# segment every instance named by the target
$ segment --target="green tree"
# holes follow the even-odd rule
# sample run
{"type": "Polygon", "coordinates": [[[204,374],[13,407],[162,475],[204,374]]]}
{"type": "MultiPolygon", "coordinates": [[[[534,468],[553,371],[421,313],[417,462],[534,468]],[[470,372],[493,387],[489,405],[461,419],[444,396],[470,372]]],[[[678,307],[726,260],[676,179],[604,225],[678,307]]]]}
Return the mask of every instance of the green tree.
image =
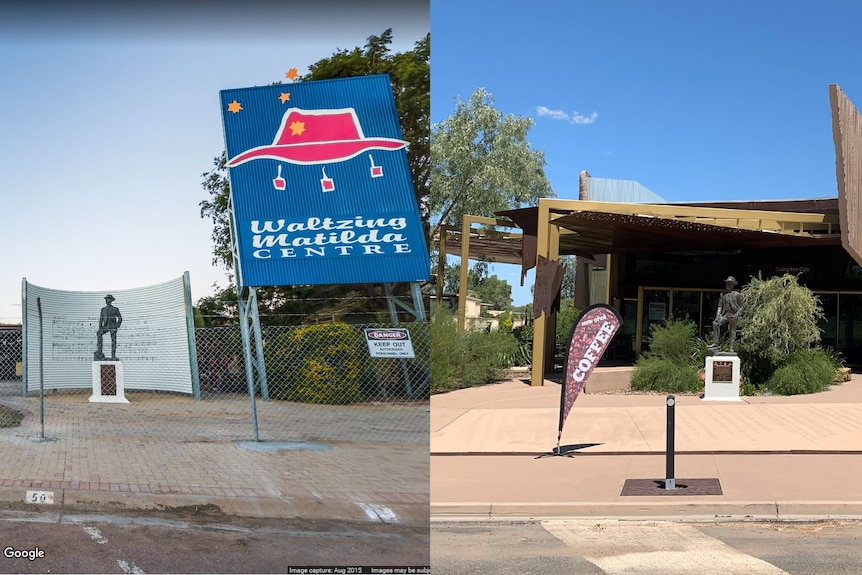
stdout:
{"type": "Polygon", "coordinates": [[[574,299],[562,299],[560,303],[560,308],[556,318],[555,342],[559,346],[566,346],[569,340],[577,318],[581,311],[574,307],[574,299]]]}
{"type": "MultiPolygon", "coordinates": [[[[339,50],[309,67],[309,73],[299,79],[305,81],[389,73],[404,138],[410,143],[407,153],[418,206],[426,222],[428,211],[430,155],[430,34],[415,42],[413,51],[391,54],[392,30],[388,29],[378,36],[370,36],[364,48],[357,47],[351,50],[339,50]]],[[[300,323],[298,318],[314,319],[315,313],[328,320],[350,314],[362,314],[371,322],[377,313],[382,292],[378,286],[363,285],[359,286],[293,286],[257,289],[262,315],[268,315],[267,323],[300,323]]],[[[222,152],[214,161],[212,169],[202,175],[202,186],[209,196],[199,204],[201,217],[212,219],[213,264],[233,272],[233,258],[231,249],[229,215],[230,188],[227,176],[226,153],[222,152]]],[[[204,318],[234,317],[237,303],[232,274],[229,287],[200,302],[204,318]]]]}
{"type": "MultiPolygon", "coordinates": [[[[459,293],[461,267],[460,263],[452,264],[447,263],[445,267],[444,280],[444,293],[454,294],[459,293]]],[[[488,276],[489,268],[489,262],[480,261],[475,263],[472,267],[468,268],[468,292],[475,292],[476,288],[481,281],[488,276]]]]}
{"type": "MultiPolygon", "coordinates": [[[[468,271],[468,282],[467,289],[468,293],[488,304],[494,310],[511,310],[511,285],[505,280],[501,279],[496,275],[489,275],[489,262],[478,261],[468,271]]],[[[447,264],[445,268],[444,291],[450,294],[459,293],[461,264],[447,264]]]]}
{"type": "Polygon", "coordinates": [[[476,296],[484,303],[489,304],[491,309],[505,311],[511,309],[512,300],[511,295],[511,287],[506,280],[501,279],[495,274],[485,278],[476,286],[475,290],[476,296]]]}
{"type": "Polygon", "coordinates": [[[431,128],[431,172],[430,217],[436,220],[431,235],[435,235],[441,223],[460,227],[463,215],[492,216],[495,211],[517,208],[523,205],[537,202],[539,198],[555,195],[544,173],[545,159],[543,152],[535,150],[530,146],[527,135],[534,122],[530,118],[504,114],[493,107],[493,96],[479,87],[466,102],[456,99],[456,110],[447,120],[431,128]]]}
{"type": "Polygon", "coordinates": [[[387,28],[380,36],[370,35],[364,48],[355,47],[351,50],[339,50],[329,58],[325,58],[309,67],[310,72],[300,79],[307,81],[387,73],[390,78],[404,138],[409,143],[407,154],[418,204],[424,219],[427,219],[430,185],[430,33],[415,43],[413,51],[391,54],[392,30],[387,28]]]}
{"type": "Polygon", "coordinates": [[[560,296],[562,300],[570,299],[574,299],[575,293],[576,261],[576,257],[572,255],[560,256],[560,263],[565,266],[565,270],[561,287],[561,292],[560,296]]]}

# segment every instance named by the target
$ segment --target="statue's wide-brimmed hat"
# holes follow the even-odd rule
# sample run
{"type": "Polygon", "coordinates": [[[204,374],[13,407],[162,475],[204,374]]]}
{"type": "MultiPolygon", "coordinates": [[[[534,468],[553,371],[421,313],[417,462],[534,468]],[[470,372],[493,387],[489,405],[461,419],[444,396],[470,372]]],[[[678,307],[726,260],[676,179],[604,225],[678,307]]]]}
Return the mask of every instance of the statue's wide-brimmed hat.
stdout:
{"type": "Polygon", "coordinates": [[[107,294],[104,299],[106,300],[113,301],[115,300],[114,296],[110,294],[107,294]]]}
{"type": "Polygon", "coordinates": [[[725,279],[725,283],[731,283],[736,284],[738,283],[734,276],[730,275],[725,279]]]}
{"type": "Polygon", "coordinates": [[[249,149],[230,159],[226,166],[234,167],[251,160],[267,158],[298,164],[316,164],[348,160],[370,149],[397,150],[407,146],[408,142],[396,139],[380,137],[365,138],[354,108],[327,110],[304,110],[297,108],[291,108],[285,112],[280,126],[272,144],[249,149]]]}

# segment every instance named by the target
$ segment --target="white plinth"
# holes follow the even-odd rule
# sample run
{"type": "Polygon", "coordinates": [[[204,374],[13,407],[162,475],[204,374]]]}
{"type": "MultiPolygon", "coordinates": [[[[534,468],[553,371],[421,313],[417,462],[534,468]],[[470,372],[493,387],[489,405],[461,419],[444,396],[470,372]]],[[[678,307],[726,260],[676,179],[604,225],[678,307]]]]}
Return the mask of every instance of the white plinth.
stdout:
{"type": "Polygon", "coordinates": [[[124,387],[123,364],[119,361],[94,361],[92,364],[92,385],[93,393],[88,400],[91,402],[120,403],[130,403],[124,396],[124,387]],[[102,395],[102,385],[101,374],[103,365],[111,365],[115,367],[116,395],[102,395]]]}
{"type": "Polygon", "coordinates": [[[737,355],[716,355],[706,357],[705,376],[705,389],[703,400],[724,401],[742,401],[739,395],[741,362],[737,355]]]}

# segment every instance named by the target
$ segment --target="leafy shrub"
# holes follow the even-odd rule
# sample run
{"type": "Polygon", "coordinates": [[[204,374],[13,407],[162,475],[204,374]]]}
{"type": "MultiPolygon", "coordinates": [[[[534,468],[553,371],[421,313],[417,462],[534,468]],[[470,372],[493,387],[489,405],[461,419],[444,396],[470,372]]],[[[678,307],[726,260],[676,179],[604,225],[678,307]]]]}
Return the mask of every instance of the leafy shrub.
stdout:
{"type": "Polygon", "coordinates": [[[5,428],[18,427],[25,416],[20,412],[4,405],[0,405],[0,428],[5,428]]]}
{"type": "Polygon", "coordinates": [[[834,381],[836,369],[833,356],[819,348],[798,351],[791,355],[786,362],[777,368],[767,382],[767,386],[773,393],[781,395],[790,395],[816,393],[827,389],[834,381]]]}
{"type": "Polygon", "coordinates": [[[698,373],[706,353],[706,343],[696,337],[696,324],[690,320],[669,319],[661,324],[650,326],[650,351],[637,359],[631,381],[632,389],[638,391],[660,391],[670,393],[697,393],[704,386],[698,373]]]}
{"type": "Polygon", "coordinates": [[[278,335],[267,345],[266,364],[270,396],[274,399],[322,404],[347,404],[363,401],[362,384],[365,373],[367,346],[361,331],[345,323],[335,322],[300,327],[278,335]]]}
{"type": "Polygon", "coordinates": [[[742,387],[741,391],[741,395],[746,396],[753,396],[757,395],[757,388],[752,384],[748,382],[745,382],[742,387]]]}
{"type": "Polygon", "coordinates": [[[565,299],[561,301],[559,310],[556,317],[555,340],[557,347],[565,348],[568,344],[573,329],[580,312],[574,305],[574,300],[565,299]]]}
{"type": "Polygon", "coordinates": [[[506,311],[497,316],[498,322],[499,330],[510,333],[513,331],[514,319],[510,311],[506,311]]]}
{"type": "Polygon", "coordinates": [[[498,380],[503,376],[505,368],[510,367],[518,356],[520,347],[514,334],[504,331],[458,333],[454,317],[443,310],[437,310],[431,318],[431,382],[432,392],[440,392],[490,383],[498,380]]]}
{"type": "Polygon", "coordinates": [[[658,391],[670,393],[697,393],[703,386],[696,367],[686,364],[676,363],[670,360],[654,356],[641,356],[637,361],[632,375],[631,384],[632,389],[638,391],[658,391]]]}
{"type": "Polygon", "coordinates": [[[533,331],[533,324],[526,324],[513,329],[513,333],[518,341],[519,343],[529,345],[531,346],[532,344],[534,332],[533,331]]]}
{"type": "Polygon", "coordinates": [[[697,326],[692,320],[679,320],[671,319],[659,324],[650,327],[650,347],[649,356],[665,359],[679,365],[695,365],[694,360],[698,352],[696,334],[697,326]]]}
{"type": "Polygon", "coordinates": [[[526,324],[513,329],[512,332],[516,339],[518,348],[513,357],[512,365],[517,366],[527,366],[531,365],[532,359],[533,324],[526,324]]]}

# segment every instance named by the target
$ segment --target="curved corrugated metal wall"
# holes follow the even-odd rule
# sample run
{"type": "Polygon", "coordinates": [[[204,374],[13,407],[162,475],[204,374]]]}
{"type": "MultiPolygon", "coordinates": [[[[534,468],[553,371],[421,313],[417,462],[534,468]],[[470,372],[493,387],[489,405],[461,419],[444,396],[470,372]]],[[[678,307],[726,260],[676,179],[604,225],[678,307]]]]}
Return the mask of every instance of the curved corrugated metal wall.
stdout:
{"type": "MultiPolygon", "coordinates": [[[[123,321],[117,335],[117,357],[123,362],[125,390],[158,390],[192,394],[193,390],[184,276],[164,283],[134,289],[93,292],[67,291],[46,288],[25,282],[26,367],[25,392],[39,389],[39,316],[37,298],[41,300],[44,389],[92,389],[92,368],[101,308],[105,305],[105,296],[108,292],[116,298],[113,304],[122,313],[123,321]]],[[[111,340],[109,333],[102,336],[105,356],[110,356],[111,340]]]]}

